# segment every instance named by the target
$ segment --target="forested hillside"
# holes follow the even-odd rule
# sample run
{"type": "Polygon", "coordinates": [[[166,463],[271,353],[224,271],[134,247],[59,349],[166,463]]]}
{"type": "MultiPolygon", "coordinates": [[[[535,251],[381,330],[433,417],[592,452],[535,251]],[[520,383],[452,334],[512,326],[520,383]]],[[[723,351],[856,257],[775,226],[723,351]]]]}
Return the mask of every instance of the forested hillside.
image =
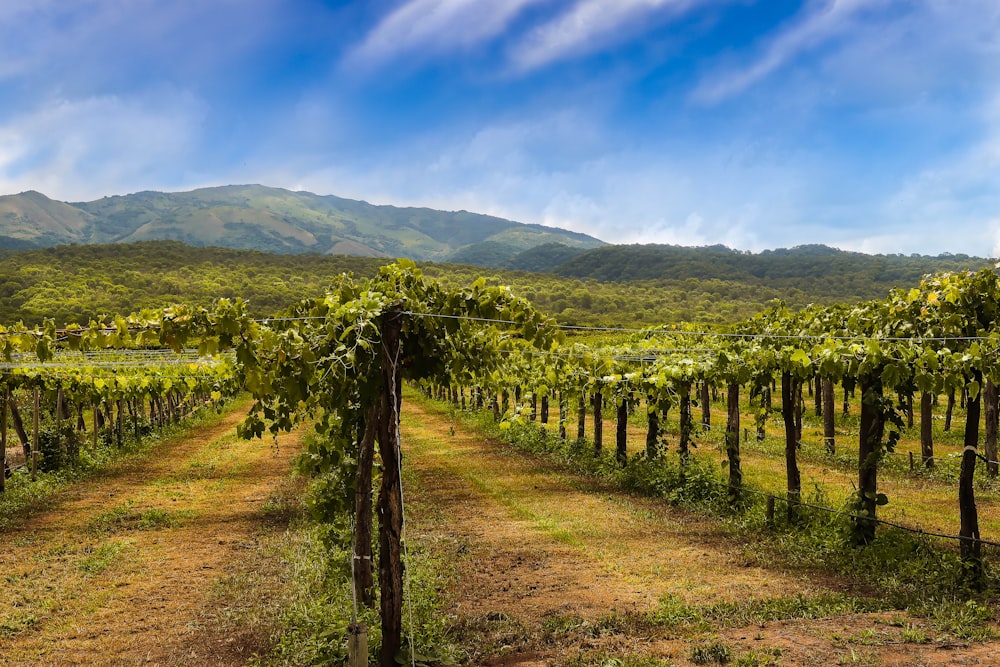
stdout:
{"type": "MultiPolygon", "coordinates": [[[[765,286],[781,291],[802,290],[818,301],[829,299],[855,301],[882,297],[893,286],[916,284],[925,273],[983,268],[991,263],[987,259],[947,254],[936,256],[873,255],[843,251],[821,245],[811,245],[753,253],[731,249],[724,246],[689,247],[650,244],[646,245],[612,245],[581,252],[571,252],[572,257],[552,267],[553,272],[566,277],[623,282],[647,280],[721,279],[756,286],[765,286]]],[[[533,254],[547,251],[547,246],[538,249],[533,254]]]]}
{"type": "MultiPolygon", "coordinates": [[[[0,322],[23,320],[30,325],[50,316],[58,323],[87,320],[107,313],[126,313],[176,302],[207,305],[219,297],[244,298],[258,317],[275,315],[308,294],[320,293],[338,273],[349,272],[368,277],[387,261],[383,258],[305,254],[292,255],[207,247],[191,247],[171,240],[128,244],[67,246],[3,254],[0,264],[0,322]]],[[[686,251],[688,276],[673,268],[681,277],[614,282],[462,265],[423,263],[425,273],[449,285],[467,284],[484,275],[490,284],[505,284],[566,324],[617,324],[649,326],[683,323],[725,324],[741,320],[761,310],[771,300],[780,299],[794,309],[812,303],[825,304],[851,302],[884,296],[891,286],[915,284],[920,278],[894,280],[888,269],[876,276],[870,269],[851,269],[868,257],[848,258],[856,263],[843,269],[831,261],[825,274],[794,256],[776,252],[749,257],[764,263],[764,277],[730,270],[718,259],[733,251],[691,248],[686,251]]],[[[956,258],[940,260],[938,268],[975,268],[985,260],[956,258]]],[[[892,263],[893,258],[870,258],[870,262],[892,263]]],[[[913,259],[907,270],[923,265],[913,259]]],[[[641,274],[642,264],[627,270],[641,274]]]]}
{"type": "MultiPolygon", "coordinates": [[[[347,272],[370,277],[386,260],[372,257],[274,254],[219,248],[197,248],[170,241],[128,244],[67,246],[5,254],[0,265],[0,322],[36,323],[49,316],[58,322],[87,321],[102,314],[130,312],[180,302],[208,305],[218,297],[243,298],[249,302],[253,313],[262,317],[274,315],[301,299],[302,295],[321,292],[336,274],[347,272]]],[[[747,289],[746,285],[729,281],[675,281],[605,284],[544,274],[484,270],[479,267],[444,264],[422,264],[426,272],[448,284],[466,284],[483,274],[491,284],[505,284],[569,324],[590,324],[620,322],[649,325],[686,321],[724,323],[754,314],[770,299],[784,297],[799,305],[810,300],[801,290],[782,294],[770,289],[747,289]]]]}

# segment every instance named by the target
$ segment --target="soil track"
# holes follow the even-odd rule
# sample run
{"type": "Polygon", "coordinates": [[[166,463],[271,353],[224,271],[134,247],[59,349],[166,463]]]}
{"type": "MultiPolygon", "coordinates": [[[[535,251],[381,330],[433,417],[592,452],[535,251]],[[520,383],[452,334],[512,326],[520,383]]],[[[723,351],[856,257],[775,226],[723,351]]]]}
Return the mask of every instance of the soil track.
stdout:
{"type": "Polygon", "coordinates": [[[747,665],[996,665],[997,642],[973,645],[944,638],[924,621],[901,613],[851,614],[813,620],[793,620],[736,628],[721,626],[704,631],[650,633],[628,625],[628,617],[654,609],[665,595],[691,605],[854,592],[847,582],[803,571],[782,571],[752,566],[741,556],[741,548],[716,522],[655,502],[600,488],[534,458],[506,451],[454,422],[435,404],[415,399],[404,400],[403,443],[407,466],[413,473],[408,524],[420,540],[457,567],[448,596],[454,629],[470,654],[469,665],[522,666],[617,664],[606,660],[625,657],[656,658],[675,665],[719,664],[695,660],[699,646],[721,641],[732,650],[731,660],[744,659],[747,665]]]}
{"type": "Polygon", "coordinates": [[[212,425],[194,428],[185,435],[162,443],[148,458],[129,461],[111,472],[64,491],[53,510],[29,518],[23,524],[0,535],[0,663],[10,665],[242,665],[253,654],[265,649],[271,630],[267,614],[250,609],[267,602],[268,564],[260,562],[259,544],[284,530],[279,509],[282,487],[288,484],[290,463],[299,450],[297,435],[283,436],[278,442],[237,440],[234,430],[244,413],[238,409],[212,425]],[[248,585],[261,599],[247,599],[248,585]]]}

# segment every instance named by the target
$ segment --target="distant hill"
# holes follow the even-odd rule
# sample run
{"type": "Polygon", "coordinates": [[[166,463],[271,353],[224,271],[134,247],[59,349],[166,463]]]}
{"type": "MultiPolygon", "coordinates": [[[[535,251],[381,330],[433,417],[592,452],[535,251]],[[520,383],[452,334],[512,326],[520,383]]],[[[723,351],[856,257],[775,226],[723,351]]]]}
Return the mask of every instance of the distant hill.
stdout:
{"type": "Polygon", "coordinates": [[[366,202],[254,185],[235,185],[172,193],[150,191],[77,203],[59,202],[33,191],[0,197],[0,249],[26,249],[68,244],[116,243],[155,240],[177,240],[193,246],[211,246],[281,253],[309,253],[411,258],[428,261],[444,261],[467,255],[480,258],[483,265],[499,266],[523,251],[552,242],[583,250],[601,246],[604,242],[584,234],[463,211],[448,212],[431,209],[373,205],[366,202]]]}
{"type": "MultiPolygon", "coordinates": [[[[830,298],[845,302],[881,298],[890,288],[917,284],[923,275],[941,271],[974,270],[991,264],[991,260],[959,254],[944,254],[936,256],[912,255],[873,255],[844,251],[822,245],[806,245],[787,249],[767,250],[757,253],[729,249],[724,246],[689,247],[651,244],[607,246],[573,253],[569,259],[547,270],[565,277],[611,282],[698,280],[717,279],[784,290],[801,288],[822,300],[830,298]]],[[[551,251],[551,246],[542,246],[541,251],[551,251]]]]}

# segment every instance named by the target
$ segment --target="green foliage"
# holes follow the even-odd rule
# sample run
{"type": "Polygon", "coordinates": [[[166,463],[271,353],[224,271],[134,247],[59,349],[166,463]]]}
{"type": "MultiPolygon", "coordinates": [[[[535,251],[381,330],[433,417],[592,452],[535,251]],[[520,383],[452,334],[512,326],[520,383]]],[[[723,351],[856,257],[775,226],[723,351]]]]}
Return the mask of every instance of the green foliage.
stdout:
{"type": "Polygon", "coordinates": [[[80,446],[80,434],[71,423],[64,422],[61,427],[53,422],[48,422],[39,428],[38,439],[38,447],[40,455],[39,469],[46,472],[55,471],[76,460],[79,454],[80,446]]]}
{"type": "Polygon", "coordinates": [[[972,641],[984,641],[996,638],[997,634],[992,625],[995,618],[994,613],[990,606],[973,599],[964,599],[949,596],[937,599],[931,598],[921,602],[912,609],[914,613],[928,617],[936,629],[958,639],[972,641]]]}

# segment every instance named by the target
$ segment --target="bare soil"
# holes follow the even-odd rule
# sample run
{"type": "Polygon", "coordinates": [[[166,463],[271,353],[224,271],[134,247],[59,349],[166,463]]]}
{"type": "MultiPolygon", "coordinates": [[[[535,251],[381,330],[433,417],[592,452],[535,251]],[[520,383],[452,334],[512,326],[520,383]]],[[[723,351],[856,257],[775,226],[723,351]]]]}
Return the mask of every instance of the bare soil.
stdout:
{"type": "Polygon", "coordinates": [[[290,463],[300,449],[297,435],[284,436],[277,441],[241,441],[235,437],[235,426],[244,416],[239,408],[213,425],[191,429],[187,435],[161,443],[150,456],[124,463],[115,470],[65,491],[51,510],[25,519],[21,525],[0,534],[0,660],[5,665],[240,665],[268,647],[275,617],[268,601],[279,587],[277,566],[262,559],[260,545],[285,530],[280,511],[281,497],[288,491],[290,463]]]}
{"type": "Polygon", "coordinates": [[[402,421],[405,462],[412,475],[408,524],[414,537],[456,568],[446,595],[454,633],[469,653],[468,664],[485,666],[614,665],[613,659],[660,659],[664,665],[721,664],[703,660],[714,644],[729,648],[731,661],[749,665],[996,665],[1000,641],[972,644],[944,636],[924,620],[903,613],[849,614],[812,620],[791,620],[737,628],[722,626],[694,631],[654,631],[633,621],[668,596],[690,605],[836,593],[871,594],[846,581],[814,572],[761,568],[742,557],[743,547],[716,522],[661,503],[594,486],[533,457],[513,453],[457,424],[432,403],[407,399],[402,421]]]}

